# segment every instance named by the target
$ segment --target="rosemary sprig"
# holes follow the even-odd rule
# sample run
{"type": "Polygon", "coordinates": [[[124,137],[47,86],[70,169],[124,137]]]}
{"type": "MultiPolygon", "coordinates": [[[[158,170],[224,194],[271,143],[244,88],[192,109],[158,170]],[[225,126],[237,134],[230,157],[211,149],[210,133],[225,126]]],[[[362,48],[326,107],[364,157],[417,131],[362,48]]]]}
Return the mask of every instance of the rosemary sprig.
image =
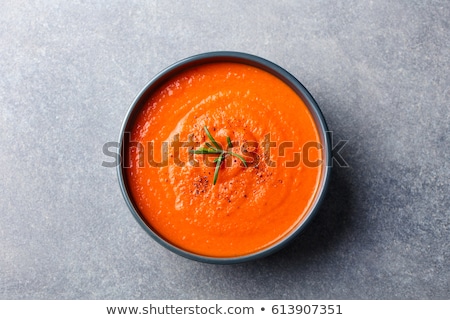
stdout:
{"type": "Polygon", "coordinates": [[[218,150],[222,150],[220,145],[218,144],[209,131],[205,125],[204,127],[204,131],[205,129],[206,134],[210,140],[218,150]]]}
{"type": "MultiPolygon", "coordinates": [[[[218,142],[214,138],[209,131],[205,125],[204,130],[211,143],[205,141],[205,147],[201,147],[196,150],[190,150],[189,152],[193,154],[217,154],[219,155],[214,161],[216,164],[214,175],[213,184],[215,185],[217,180],[220,167],[226,156],[229,155],[237,157],[243,163],[246,168],[247,164],[243,157],[237,154],[227,150],[223,150],[218,142]]],[[[232,149],[233,145],[229,136],[227,136],[227,147],[232,149]]]]}
{"type": "Polygon", "coordinates": [[[232,148],[233,146],[231,140],[229,136],[227,136],[227,140],[228,148],[232,148]]]}

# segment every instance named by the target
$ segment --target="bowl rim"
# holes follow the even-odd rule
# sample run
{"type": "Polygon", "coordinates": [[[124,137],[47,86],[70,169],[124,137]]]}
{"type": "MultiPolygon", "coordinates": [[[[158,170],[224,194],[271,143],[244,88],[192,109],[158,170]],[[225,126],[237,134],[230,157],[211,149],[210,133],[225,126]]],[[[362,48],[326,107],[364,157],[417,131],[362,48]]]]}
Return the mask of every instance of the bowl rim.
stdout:
{"type": "Polygon", "coordinates": [[[180,60],[167,67],[155,75],[141,90],[134,99],[127,112],[122,124],[118,141],[118,157],[117,174],[122,195],[129,209],[139,224],[155,241],[167,249],[183,257],[202,262],[216,264],[231,264],[247,262],[265,257],[279,251],[305,230],[318,211],[325,197],[331,175],[332,162],[331,149],[331,141],[327,124],[320,108],[315,100],[309,92],[297,78],[280,66],[266,59],[248,53],[233,51],[214,51],[194,55],[180,60]],[[123,140],[128,127],[133,124],[134,119],[140,111],[149,97],[154,91],[177,73],[196,66],[215,62],[232,62],[246,64],[268,72],[280,79],[294,90],[304,102],[314,119],[323,144],[324,158],[321,181],[314,202],[302,221],[285,236],[268,247],[256,252],[241,256],[231,257],[214,257],[201,255],[187,251],[172,244],[159,235],[151,227],[139,213],[133,202],[132,198],[127,189],[123,165],[123,140]]]}

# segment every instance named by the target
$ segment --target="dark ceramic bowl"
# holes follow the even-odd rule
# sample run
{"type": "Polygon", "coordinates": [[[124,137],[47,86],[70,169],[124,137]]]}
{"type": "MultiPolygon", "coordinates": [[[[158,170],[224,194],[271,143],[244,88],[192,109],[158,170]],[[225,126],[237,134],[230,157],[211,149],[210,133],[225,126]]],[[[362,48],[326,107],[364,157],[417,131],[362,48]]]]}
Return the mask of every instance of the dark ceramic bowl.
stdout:
{"type": "Polygon", "coordinates": [[[284,238],[268,248],[248,255],[242,256],[222,258],[198,255],[184,250],[173,245],[158,235],[145,220],[136,205],[129,191],[128,183],[124,173],[123,162],[117,167],[118,178],[122,193],[129,208],[136,219],[152,238],[168,249],[184,257],[203,262],[221,264],[239,263],[257,259],[273,253],[282,248],[304,230],[318,210],[326,191],[331,171],[331,146],[326,123],[319,107],[309,92],[295,77],[279,66],[265,59],[249,54],[237,52],[211,52],[197,55],[184,59],[170,66],[155,76],[142,90],[137,96],[131,105],[123,123],[120,133],[119,141],[120,159],[124,159],[123,154],[123,147],[125,134],[130,131],[136,117],[141,111],[147,100],[155,91],[159,87],[175,75],[189,68],[208,63],[225,62],[232,62],[249,65],[266,71],[280,79],[293,89],[304,102],[314,118],[323,145],[324,159],[322,177],[317,196],[310,210],[300,224],[284,238]]]}

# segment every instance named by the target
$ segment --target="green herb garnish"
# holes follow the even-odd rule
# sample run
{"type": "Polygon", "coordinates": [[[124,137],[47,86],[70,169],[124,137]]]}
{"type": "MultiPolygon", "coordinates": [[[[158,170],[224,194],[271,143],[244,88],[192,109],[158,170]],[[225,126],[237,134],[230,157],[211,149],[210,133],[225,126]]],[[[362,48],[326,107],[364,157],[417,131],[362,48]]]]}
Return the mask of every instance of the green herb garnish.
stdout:
{"type": "MultiPolygon", "coordinates": [[[[206,147],[201,147],[196,150],[191,150],[188,152],[195,154],[215,154],[219,155],[214,161],[216,164],[213,183],[215,185],[217,180],[220,167],[226,156],[229,155],[234,156],[240,159],[246,168],[247,164],[243,157],[237,154],[227,150],[223,150],[220,145],[214,138],[209,131],[205,125],[204,130],[211,143],[207,142],[205,144],[206,147]]],[[[233,146],[231,140],[229,136],[227,136],[227,147],[231,149],[233,146]]]]}

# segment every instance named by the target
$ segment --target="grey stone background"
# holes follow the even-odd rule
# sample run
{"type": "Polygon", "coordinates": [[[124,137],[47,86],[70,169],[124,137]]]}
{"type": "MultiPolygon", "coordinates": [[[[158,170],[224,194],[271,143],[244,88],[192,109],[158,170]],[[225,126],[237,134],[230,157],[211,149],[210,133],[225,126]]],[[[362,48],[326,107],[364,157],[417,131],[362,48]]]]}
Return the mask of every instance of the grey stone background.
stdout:
{"type": "Polygon", "coordinates": [[[35,1],[1,0],[0,28],[0,299],[450,299],[449,231],[450,131],[449,103],[450,99],[450,1],[355,1],[85,1],[35,1]],[[172,63],[194,54],[217,50],[243,51],[269,59],[291,72],[305,85],[317,100],[337,141],[349,140],[341,152],[350,167],[345,168],[335,165],[328,195],[321,210],[308,230],[285,249],[265,259],[241,265],[221,266],[198,263],[178,256],[159,246],[145,233],[131,215],[120,193],[115,169],[102,167],[102,162],[112,160],[102,153],[103,143],[117,140],[121,124],[131,102],[142,87],[158,72],[172,63]]]}

